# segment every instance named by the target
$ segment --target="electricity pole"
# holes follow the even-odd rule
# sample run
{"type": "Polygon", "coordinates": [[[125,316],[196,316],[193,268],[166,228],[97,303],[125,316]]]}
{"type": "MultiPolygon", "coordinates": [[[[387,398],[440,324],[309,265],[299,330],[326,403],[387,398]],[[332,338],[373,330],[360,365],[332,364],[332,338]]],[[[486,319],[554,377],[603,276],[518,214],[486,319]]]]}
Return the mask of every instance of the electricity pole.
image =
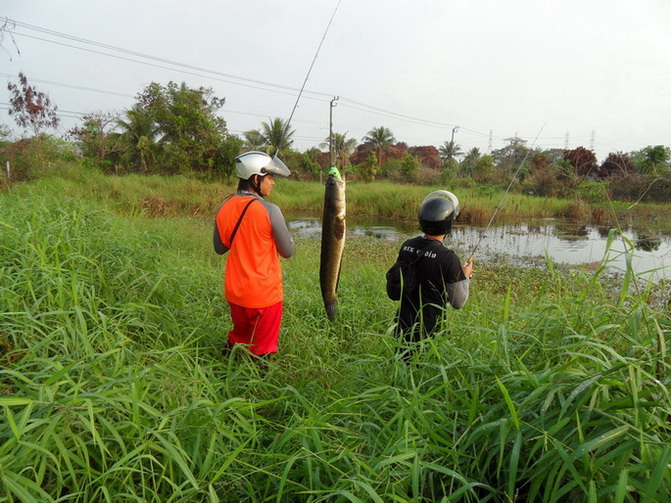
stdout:
{"type": "Polygon", "coordinates": [[[337,96],[332,99],[330,103],[329,126],[329,169],[334,166],[333,138],[333,125],[332,112],[334,107],[338,105],[335,102],[340,98],[337,96]]]}
{"type": "Polygon", "coordinates": [[[453,145],[454,143],[454,136],[455,132],[459,129],[459,126],[455,126],[452,130],[451,141],[453,145]]]}

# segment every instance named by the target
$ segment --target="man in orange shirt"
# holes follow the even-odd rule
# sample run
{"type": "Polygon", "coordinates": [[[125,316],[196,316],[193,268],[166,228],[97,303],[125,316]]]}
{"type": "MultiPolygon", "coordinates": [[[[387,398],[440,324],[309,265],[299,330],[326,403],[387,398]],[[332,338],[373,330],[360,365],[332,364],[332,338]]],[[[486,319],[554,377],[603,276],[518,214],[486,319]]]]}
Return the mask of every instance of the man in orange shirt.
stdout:
{"type": "Polygon", "coordinates": [[[290,258],[294,252],[294,242],[288,231],[284,218],[278,206],[262,199],[271,193],[275,183],[274,176],[287,177],[291,172],[280,159],[257,151],[250,151],[236,157],[236,170],[239,181],[237,193],[223,204],[217,212],[213,236],[215,252],[223,254],[230,250],[224,273],[225,296],[230,306],[233,328],[228,335],[228,345],[245,344],[254,355],[265,355],[276,352],[283,310],[283,297],[282,276],[279,257],[290,258]]]}

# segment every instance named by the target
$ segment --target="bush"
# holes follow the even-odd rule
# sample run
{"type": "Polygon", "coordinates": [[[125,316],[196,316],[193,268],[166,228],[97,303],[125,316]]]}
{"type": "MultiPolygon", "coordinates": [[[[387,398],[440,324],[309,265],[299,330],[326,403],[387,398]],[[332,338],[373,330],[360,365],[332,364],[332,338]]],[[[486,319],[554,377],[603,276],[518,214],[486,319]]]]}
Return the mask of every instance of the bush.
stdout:
{"type": "Polygon", "coordinates": [[[634,201],[668,203],[671,199],[671,173],[667,173],[662,176],[656,177],[654,175],[630,173],[612,179],[609,189],[611,199],[626,201],[634,201]]]}
{"type": "Polygon", "coordinates": [[[38,178],[60,168],[63,164],[75,161],[79,158],[76,152],[76,146],[60,139],[46,135],[30,138],[23,138],[15,142],[4,142],[0,146],[0,160],[2,160],[2,170],[4,175],[7,161],[10,166],[10,181],[14,183],[38,178]]]}
{"type": "Polygon", "coordinates": [[[524,191],[529,192],[535,195],[546,197],[555,196],[559,185],[556,172],[549,166],[534,170],[526,180],[524,191]]]}
{"type": "Polygon", "coordinates": [[[590,181],[582,182],[578,187],[576,191],[576,197],[581,200],[590,203],[603,202],[607,196],[607,189],[606,185],[600,182],[590,181]]]}

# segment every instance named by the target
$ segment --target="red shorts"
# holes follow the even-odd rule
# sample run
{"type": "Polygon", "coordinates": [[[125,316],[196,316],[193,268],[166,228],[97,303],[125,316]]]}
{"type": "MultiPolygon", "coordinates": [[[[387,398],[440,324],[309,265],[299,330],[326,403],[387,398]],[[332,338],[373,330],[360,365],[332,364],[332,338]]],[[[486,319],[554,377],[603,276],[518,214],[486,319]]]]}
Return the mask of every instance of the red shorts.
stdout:
{"type": "Polygon", "coordinates": [[[283,310],[283,302],[281,301],[273,305],[263,308],[246,308],[229,302],[233,324],[233,329],[227,334],[230,345],[243,344],[248,346],[249,351],[256,355],[261,355],[269,353],[276,353],[283,310]]]}

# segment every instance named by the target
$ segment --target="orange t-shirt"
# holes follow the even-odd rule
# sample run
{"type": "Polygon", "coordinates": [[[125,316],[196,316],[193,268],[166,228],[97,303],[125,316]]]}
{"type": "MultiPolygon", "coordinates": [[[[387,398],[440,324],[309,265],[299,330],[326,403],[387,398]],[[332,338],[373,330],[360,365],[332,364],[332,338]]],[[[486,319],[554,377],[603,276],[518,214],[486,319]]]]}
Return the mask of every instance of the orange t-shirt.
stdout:
{"type": "Polygon", "coordinates": [[[230,302],[246,308],[260,308],[272,305],[283,300],[282,276],[278,252],[272,233],[272,226],[268,212],[262,201],[255,201],[250,205],[241,222],[231,247],[230,238],[244,208],[253,196],[235,196],[222,205],[216,216],[216,224],[222,242],[229,250],[224,276],[225,297],[230,302]]]}

